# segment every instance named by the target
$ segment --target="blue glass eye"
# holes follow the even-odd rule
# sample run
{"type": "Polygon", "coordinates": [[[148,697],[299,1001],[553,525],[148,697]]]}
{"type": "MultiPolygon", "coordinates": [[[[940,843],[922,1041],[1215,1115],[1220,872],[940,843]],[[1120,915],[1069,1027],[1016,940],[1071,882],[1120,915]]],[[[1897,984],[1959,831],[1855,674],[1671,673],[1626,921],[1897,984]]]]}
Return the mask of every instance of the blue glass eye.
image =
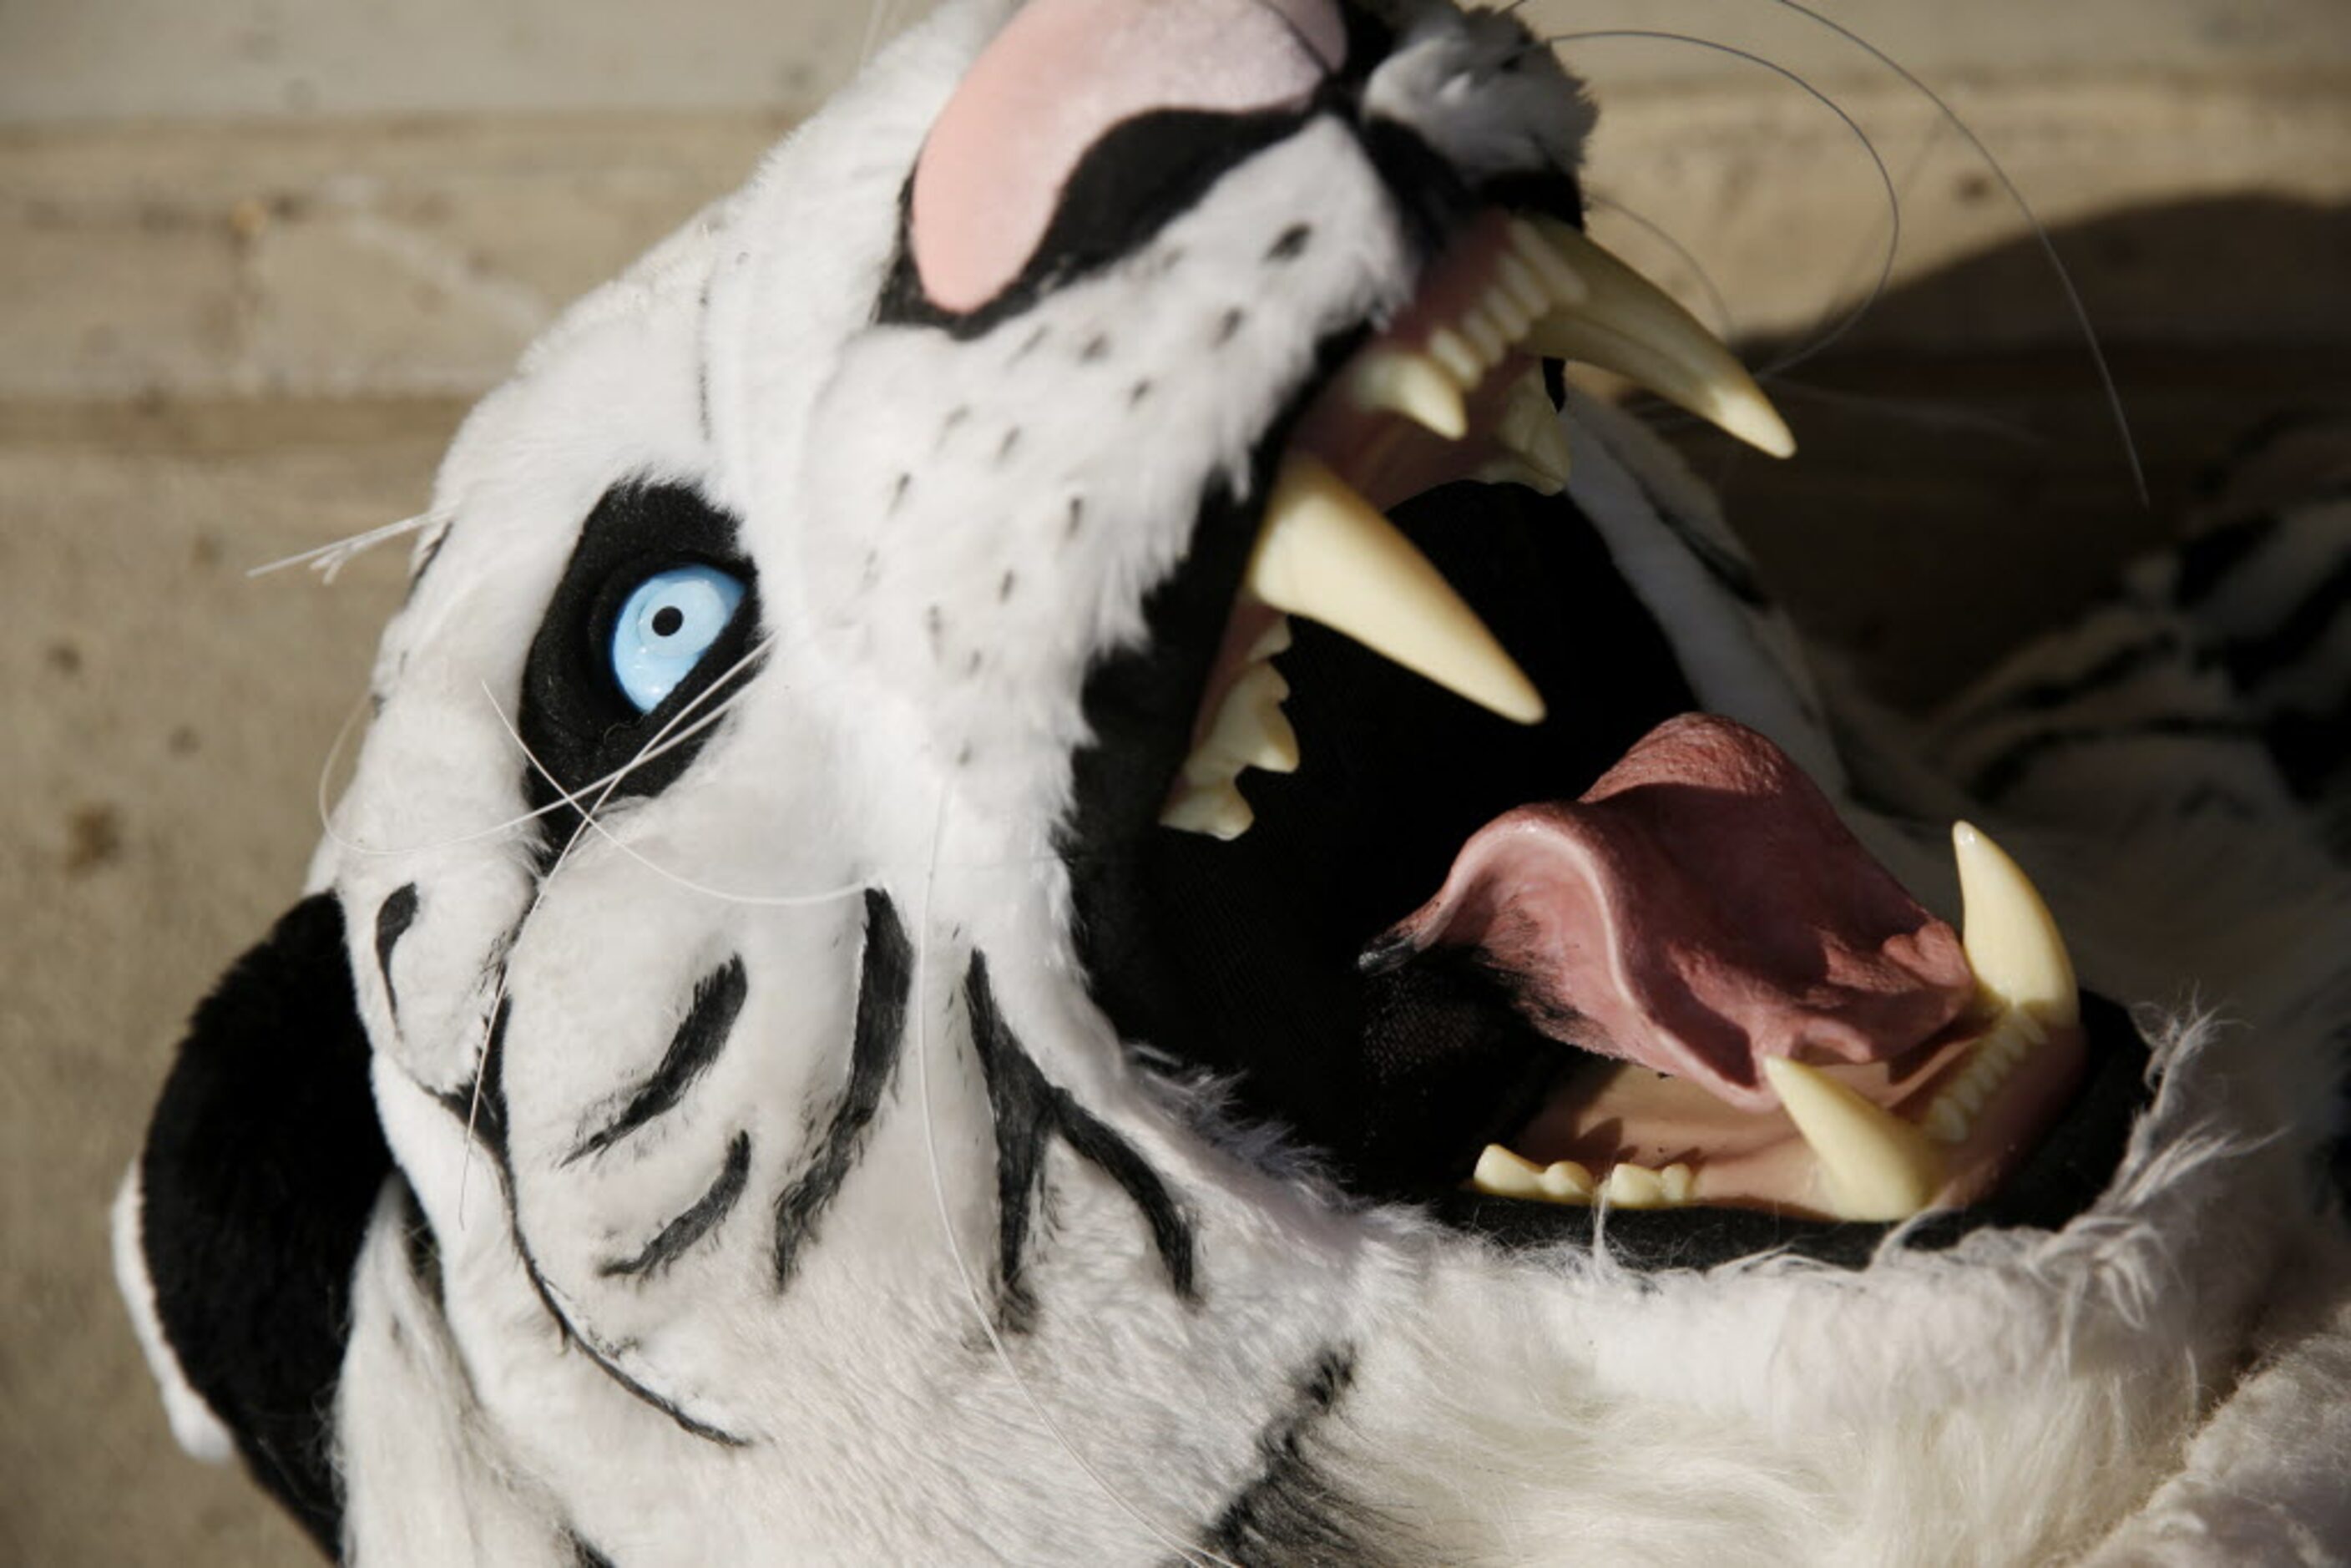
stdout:
{"type": "Polygon", "coordinates": [[[726,628],[746,595],[745,584],[731,574],[705,564],[672,567],[651,575],[630,594],[620,612],[611,644],[611,670],[626,699],[641,712],[652,711],[692,672],[726,628]]]}

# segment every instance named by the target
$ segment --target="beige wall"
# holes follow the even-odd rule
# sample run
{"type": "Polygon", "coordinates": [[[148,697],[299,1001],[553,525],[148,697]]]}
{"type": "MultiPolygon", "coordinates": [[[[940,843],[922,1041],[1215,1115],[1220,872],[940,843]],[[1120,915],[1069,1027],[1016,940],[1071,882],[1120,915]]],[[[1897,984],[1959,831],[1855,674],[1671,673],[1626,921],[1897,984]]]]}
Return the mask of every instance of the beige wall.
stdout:
{"type": "MultiPolygon", "coordinates": [[[[361,686],[373,627],[399,591],[397,551],[364,560],[331,590],[296,577],[247,581],[243,568],[418,510],[446,432],[552,311],[736,179],[793,113],[852,68],[869,21],[854,5],[574,0],[0,0],[0,1563],[262,1563],[305,1561],[298,1538],[234,1475],[197,1468],[172,1449],[105,1277],[101,1215],[192,998],[298,889],[324,755],[361,686]]],[[[2078,602],[2116,552],[2168,522],[2136,510],[2077,329],[1988,171],[1916,95],[1837,40],[1768,4],[1535,1],[1548,26],[1692,30],[1770,55],[1833,94],[1876,141],[1904,198],[1896,294],[1837,353],[1779,384],[1807,452],[1782,470],[1707,458],[1800,605],[1912,696],[1939,690],[2009,634],[2078,602]],[[2071,546],[2028,574],[2009,549],[2025,536],[2071,546]]],[[[2162,502],[2199,461],[2266,407],[2350,388],[2351,5],[2343,0],[1820,0],[1944,89],[2053,225],[2112,348],[2162,502]]],[[[1802,337],[1873,275],[1887,213],[1869,161],[1821,104],[1770,71],[1698,48],[1611,40],[1571,46],[1607,110],[1591,174],[1604,228],[1729,330],[1802,337]]]]}

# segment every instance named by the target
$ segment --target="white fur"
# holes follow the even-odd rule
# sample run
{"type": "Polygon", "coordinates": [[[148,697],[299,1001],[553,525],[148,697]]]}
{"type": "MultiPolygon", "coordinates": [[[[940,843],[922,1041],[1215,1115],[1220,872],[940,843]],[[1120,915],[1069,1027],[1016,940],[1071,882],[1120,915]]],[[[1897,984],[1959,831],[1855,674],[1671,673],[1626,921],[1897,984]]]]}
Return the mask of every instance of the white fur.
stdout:
{"type": "MultiPolygon", "coordinates": [[[[1400,1212],[1350,1207],[1261,1138],[1218,1137],[1212,1088],[1190,1102],[1135,1075],[1077,969],[1066,872],[1055,853],[1087,664],[1142,635],[1141,598],[1180,558],[1202,495],[1247,483],[1249,454],[1333,329],[1398,307],[1414,267],[1390,201],[1352,141],[1323,125],[1257,156],[1145,246],[967,344],[870,321],[907,168],[937,107],[1009,5],[952,5],[777,152],[752,184],[566,318],[459,435],[435,497],[450,538],[383,645],[378,717],[322,861],[346,904],[385,1131],[440,1249],[437,1306],[407,1271],[389,1196],[363,1254],[338,1421],[354,1555],[376,1563],[559,1562],[569,1530],[619,1563],[1176,1561],[1255,1474],[1302,1370],[1333,1344],[1353,1351],[1354,1383],[1311,1442],[1323,1474],[1379,1514],[1378,1539],[1408,1561],[1942,1563],[2220,1560],[2240,1542],[2351,1552],[2335,1469],[2346,1448],[2344,1243],[2306,1169],[2325,1132],[2320,1040],[2343,1019],[2341,905],[2211,886],[2162,932],[2111,893],[2110,862],[2177,849],[2147,841],[2039,862],[2096,976],[2153,977],[2162,1089],[2109,1193],[2064,1232],[1983,1231],[1947,1253],[1888,1248],[1859,1272],[1766,1258],[1712,1271],[1633,1275],[1601,1250],[1504,1255],[1400,1212]],[[528,644],[586,513],[631,476],[689,481],[740,518],[766,604],[766,656],[685,776],[658,798],[612,809],[536,884],[510,721],[528,644]],[[1037,1331],[992,1343],[981,1322],[995,1236],[994,1145],[960,983],[972,953],[987,954],[1001,1010],[1050,1078],[1129,1139],[1182,1197],[1198,1229],[1201,1303],[1176,1301],[1126,1196],[1057,1145],[1033,1264],[1037,1331]],[[889,892],[919,952],[907,1061],[799,1278],[774,1290],[762,1218],[844,1067],[869,886],[889,892]],[[663,1125],[593,1160],[562,1156],[660,1053],[701,974],[734,953],[751,976],[735,1046],[663,1125]],[[601,1275],[692,1199],[744,1129],[754,1158],[744,1213],[652,1281],[601,1275]],[[500,998],[516,1009],[506,1049],[512,1189],[434,1094],[466,1089],[500,998]],[[423,901],[386,988],[376,977],[366,916],[410,882],[423,901]],[[690,1435],[597,1368],[585,1348],[740,1448],[690,1435]],[[1308,213],[1316,239],[1277,282],[1261,271],[1266,241],[1308,213]],[[581,1343],[568,1344],[526,1273],[524,1247],[581,1343]],[[1232,308],[1248,313],[1219,355],[1207,346],[1232,308]]],[[[1771,732],[1834,793],[1844,768],[1784,623],[1750,617],[1707,582],[1661,511],[1734,549],[1689,476],[1620,416],[1577,403],[1576,491],[1710,704],[1771,732]]],[[[1506,24],[1425,6],[1373,102],[1479,170],[1573,164],[1590,111],[1506,24]]],[[[1903,830],[1853,810],[1855,825],[1924,888],[1947,883],[1903,830]]]]}
{"type": "Polygon", "coordinates": [[[234,1437],[206,1400],[193,1389],[163,1333],[142,1247],[143,1197],[140,1166],[135,1163],[126,1172],[110,1211],[110,1250],[118,1289],[130,1311],[134,1333],[160,1393],[173,1436],[184,1451],[206,1463],[225,1464],[235,1456],[234,1437]]]}

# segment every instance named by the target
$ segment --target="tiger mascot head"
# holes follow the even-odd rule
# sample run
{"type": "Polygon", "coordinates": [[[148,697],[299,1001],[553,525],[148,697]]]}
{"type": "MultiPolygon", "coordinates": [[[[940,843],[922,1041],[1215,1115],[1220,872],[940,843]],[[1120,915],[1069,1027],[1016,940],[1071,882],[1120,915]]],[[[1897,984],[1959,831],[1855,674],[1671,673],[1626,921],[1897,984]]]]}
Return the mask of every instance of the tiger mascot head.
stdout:
{"type": "Polygon", "coordinates": [[[1581,231],[1582,89],[1511,15],[1404,0],[953,0],[716,205],[560,321],[457,437],[373,676],[373,721],[301,903],[201,1010],[118,1211],[122,1276],[184,1442],[245,1458],[332,1550],[366,1563],[1089,1563],[2028,1562],[2189,1541],[2330,1540],[2346,1429],[2309,1364],[2342,1341],[2277,1338],[2282,1300],[2323,1303],[2343,1237],[2321,1198],[2327,994],[2304,927],[2234,926],[2231,1030],[2124,1008],[2185,1001],[2183,960],[2139,921],[2060,934],[2021,859],[2067,910],[2149,868],[2003,850],[1876,730],[1823,697],[1708,498],[1642,429],[1566,385],[1562,361],[1605,366],[1783,456],[1790,433],[1722,347],[1581,231]]]}

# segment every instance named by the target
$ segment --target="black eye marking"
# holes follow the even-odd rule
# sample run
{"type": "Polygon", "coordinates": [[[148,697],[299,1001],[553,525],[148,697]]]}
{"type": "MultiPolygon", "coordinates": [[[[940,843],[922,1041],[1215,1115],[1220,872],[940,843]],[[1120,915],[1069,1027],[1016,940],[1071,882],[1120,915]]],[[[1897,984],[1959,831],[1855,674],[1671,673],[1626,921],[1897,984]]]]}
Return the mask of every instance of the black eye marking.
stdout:
{"type": "MultiPolygon", "coordinates": [[[[588,517],[531,645],[524,674],[517,728],[536,762],[525,766],[526,794],[534,809],[548,809],[541,837],[550,851],[580,829],[580,813],[561,796],[584,796],[590,803],[654,795],[680,777],[718,726],[697,722],[719,699],[711,689],[723,679],[731,686],[750,677],[744,662],[759,632],[761,612],[755,570],[740,550],[737,522],[686,486],[631,480],[609,489],[588,517]],[[697,664],[653,707],[642,711],[629,699],[612,668],[611,637],[631,593],[656,572],[694,566],[714,568],[744,584],[743,601],[697,664]]],[[[656,619],[653,630],[673,635],[684,621],[665,628],[656,619]]]]}
{"type": "Polygon", "coordinates": [[[653,1071],[640,1084],[616,1116],[584,1140],[563,1160],[567,1166],[603,1151],[675,1108],[691,1086],[723,1053],[747,993],[747,975],[741,957],[735,956],[698,982],[687,1011],[653,1071]]]}
{"type": "Polygon", "coordinates": [[[377,913],[374,943],[380,975],[384,985],[389,1009],[396,1021],[398,1015],[398,999],[389,967],[397,944],[411,927],[420,909],[419,887],[413,882],[401,887],[386,898],[377,913]]]}

